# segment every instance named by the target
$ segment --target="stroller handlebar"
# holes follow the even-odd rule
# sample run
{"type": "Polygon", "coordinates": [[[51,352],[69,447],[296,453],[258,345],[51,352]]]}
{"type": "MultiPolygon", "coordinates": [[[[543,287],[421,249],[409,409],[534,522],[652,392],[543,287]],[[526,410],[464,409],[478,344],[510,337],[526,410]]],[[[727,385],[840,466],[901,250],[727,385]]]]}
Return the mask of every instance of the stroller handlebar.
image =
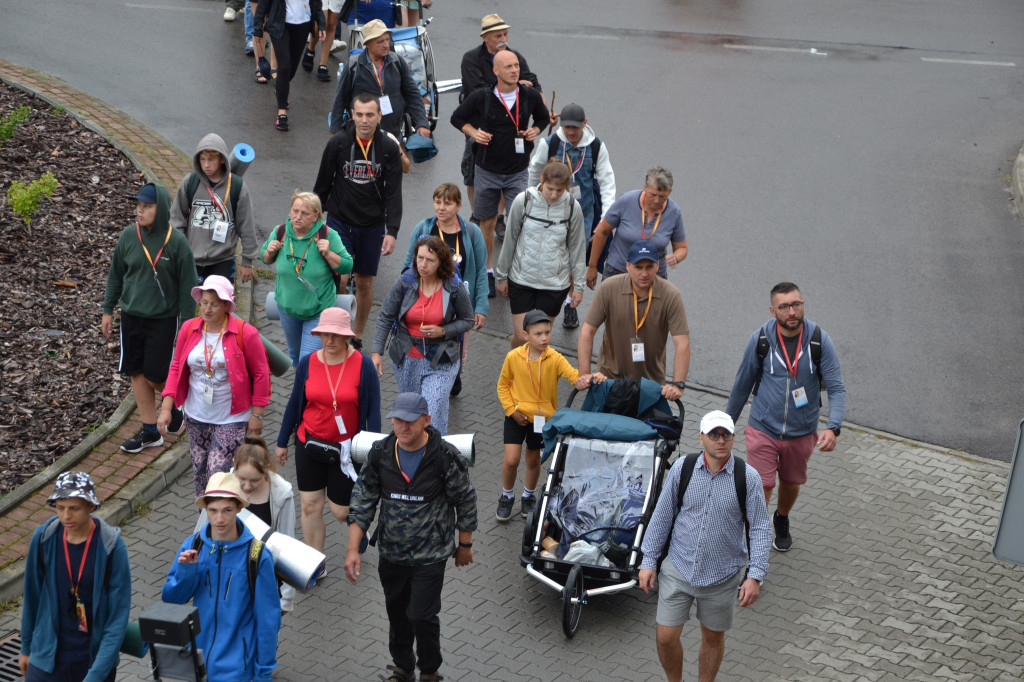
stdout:
{"type": "MultiPolygon", "coordinates": [[[[580,392],[577,388],[573,387],[565,403],[565,407],[570,408],[572,405],[576,397],[580,392]]],[[[675,403],[677,410],[677,415],[681,418],[685,413],[685,409],[680,399],[676,399],[670,402],[675,403]]],[[[591,381],[591,386],[595,384],[591,381]]]]}

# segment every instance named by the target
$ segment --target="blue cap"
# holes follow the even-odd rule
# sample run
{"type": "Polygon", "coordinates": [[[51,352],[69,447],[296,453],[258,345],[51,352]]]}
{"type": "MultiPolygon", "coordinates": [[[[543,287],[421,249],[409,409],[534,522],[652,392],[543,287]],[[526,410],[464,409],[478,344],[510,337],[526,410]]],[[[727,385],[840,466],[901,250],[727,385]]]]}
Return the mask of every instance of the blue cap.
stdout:
{"type": "Polygon", "coordinates": [[[397,418],[403,421],[415,421],[421,416],[428,415],[429,411],[427,403],[424,397],[418,393],[410,392],[406,392],[396,396],[391,410],[386,416],[386,418],[397,418]]]}
{"type": "Polygon", "coordinates": [[[431,159],[438,154],[438,149],[432,138],[425,137],[417,133],[410,135],[406,142],[406,147],[415,163],[421,163],[431,159]]]}
{"type": "Polygon", "coordinates": [[[648,240],[638,240],[631,246],[626,260],[633,265],[643,260],[649,260],[657,263],[660,259],[660,255],[654,244],[648,240]]]}
{"type": "Polygon", "coordinates": [[[130,197],[140,202],[148,204],[157,204],[157,192],[154,184],[150,183],[143,186],[134,197],[130,197]]]}

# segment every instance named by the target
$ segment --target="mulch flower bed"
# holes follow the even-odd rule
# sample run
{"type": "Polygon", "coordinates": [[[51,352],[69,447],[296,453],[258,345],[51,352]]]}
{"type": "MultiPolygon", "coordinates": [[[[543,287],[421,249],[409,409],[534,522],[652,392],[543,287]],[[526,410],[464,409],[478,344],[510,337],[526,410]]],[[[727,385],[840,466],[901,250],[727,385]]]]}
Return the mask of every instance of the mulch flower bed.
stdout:
{"type": "Polygon", "coordinates": [[[31,114],[7,142],[0,142],[0,394],[0,493],[11,490],[66,453],[93,427],[105,420],[128,394],[131,384],[117,373],[119,350],[116,336],[106,341],[100,331],[102,304],[111,255],[120,231],[134,219],[134,202],[126,197],[133,195],[143,180],[127,157],[60,110],[13,87],[0,83],[0,118],[10,114],[23,104],[31,107],[31,114]],[[7,195],[12,181],[30,182],[50,171],[60,183],[52,197],[41,199],[29,230],[13,210],[7,195]]]}

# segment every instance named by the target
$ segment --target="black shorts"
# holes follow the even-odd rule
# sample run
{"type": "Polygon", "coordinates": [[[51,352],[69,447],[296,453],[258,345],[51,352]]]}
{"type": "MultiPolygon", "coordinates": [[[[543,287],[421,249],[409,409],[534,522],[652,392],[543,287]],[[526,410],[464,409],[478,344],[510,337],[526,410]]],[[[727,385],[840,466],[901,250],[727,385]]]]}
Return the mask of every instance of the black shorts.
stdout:
{"type": "MultiPolygon", "coordinates": [[[[354,483],[347,475],[342,472],[340,465],[323,463],[306,456],[304,444],[296,435],[295,442],[295,463],[297,484],[300,492],[312,492],[326,489],[327,498],[336,505],[346,506],[350,504],[354,483]]],[[[354,463],[356,471],[360,471],[361,465],[354,463]]]]}
{"type": "Polygon", "coordinates": [[[510,310],[513,315],[526,313],[537,308],[544,312],[550,317],[555,318],[560,312],[571,287],[560,290],[548,290],[536,289],[518,284],[508,279],[508,287],[510,310]]]}
{"type": "Polygon", "coordinates": [[[381,251],[385,230],[383,226],[375,228],[363,228],[350,226],[329,215],[327,221],[328,226],[339,234],[345,248],[353,259],[353,274],[376,277],[381,256],[381,251]]]}
{"type": "Polygon", "coordinates": [[[520,426],[511,416],[506,416],[504,421],[503,438],[504,444],[521,445],[525,440],[527,449],[534,450],[540,450],[543,446],[543,435],[533,431],[533,426],[532,422],[524,426],[520,426]]]}
{"type": "Polygon", "coordinates": [[[119,367],[120,373],[129,377],[141,374],[153,384],[163,384],[166,380],[174,349],[176,334],[178,330],[177,318],[141,318],[121,311],[120,327],[121,355],[119,367]]]}
{"type": "Polygon", "coordinates": [[[233,283],[235,274],[235,260],[231,259],[207,265],[196,265],[198,277],[198,284],[202,284],[208,276],[215,275],[223,276],[233,283]]]}

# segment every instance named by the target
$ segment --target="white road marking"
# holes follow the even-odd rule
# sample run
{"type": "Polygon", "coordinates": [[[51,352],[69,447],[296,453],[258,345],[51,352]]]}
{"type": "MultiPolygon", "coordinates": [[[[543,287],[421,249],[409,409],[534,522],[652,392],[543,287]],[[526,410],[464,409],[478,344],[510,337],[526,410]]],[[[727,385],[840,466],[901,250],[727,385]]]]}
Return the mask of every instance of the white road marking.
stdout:
{"type": "Polygon", "coordinates": [[[798,53],[802,53],[820,56],[827,56],[828,53],[819,51],[815,48],[797,48],[781,47],[753,45],[731,44],[726,43],[722,46],[731,49],[767,51],[798,53]]]}
{"type": "Polygon", "coordinates": [[[194,7],[186,7],[162,5],[131,3],[125,3],[125,7],[133,8],[155,10],[187,11],[208,13],[211,9],[194,7]]]}
{"type": "Polygon", "coordinates": [[[996,66],[1006,66],[1013,67],[1017,64],[1010,62],[996,62],[990,61],[968,60],[954,59],[932,58],[922,57],[921,60],[925,62],[958,64],[973,65],[996,66]]]}
{"type": "Polygon", "coordinates": [[[616,35],[604,35],[587,33],[540,30],[527,30],[526,32],[532,35],[536,35],[560,37],[603,40],[614,41],[620,41],[623,37],[616,35]]]}

